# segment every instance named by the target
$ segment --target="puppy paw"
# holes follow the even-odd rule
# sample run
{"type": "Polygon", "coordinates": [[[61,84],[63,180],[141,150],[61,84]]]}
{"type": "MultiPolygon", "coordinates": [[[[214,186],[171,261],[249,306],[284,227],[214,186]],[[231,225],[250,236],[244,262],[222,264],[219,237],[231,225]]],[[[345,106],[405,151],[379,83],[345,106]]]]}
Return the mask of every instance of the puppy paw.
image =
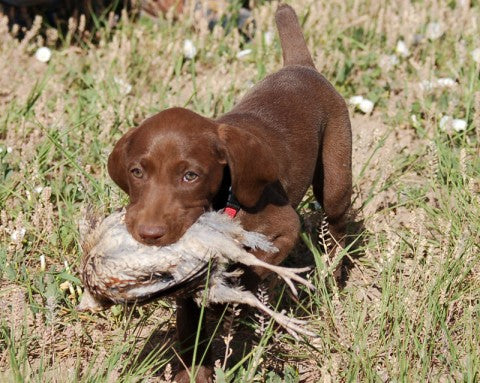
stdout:
{"type": "MultiPolygon", "coordinates": [[[[211,368],[203,366],[199,366],[194,370],[195,378],[195,383],[213,383],[213,371],[211,368]]],[[[190,383],[190,378],[191,370],[183,370],[178,372],[175,377],[174,382],[179,383],[190,383]]]]}

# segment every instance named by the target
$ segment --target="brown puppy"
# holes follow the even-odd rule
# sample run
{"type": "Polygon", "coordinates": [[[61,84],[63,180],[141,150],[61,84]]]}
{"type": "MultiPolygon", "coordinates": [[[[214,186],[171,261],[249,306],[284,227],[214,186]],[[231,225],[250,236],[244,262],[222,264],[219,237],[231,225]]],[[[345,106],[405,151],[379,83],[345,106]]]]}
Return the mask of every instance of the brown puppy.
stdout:
{"type": "MultiPolygon", "coordinates": [[[[240,206],[237,218],[247,230],[262,232],[273,241],[279,252],[274,254],[255,252],[256,256],[270,263],[278,264],[285,258],[297,240],[300,224],[295,210],[309,186],[313,185],[314,194],[323,207],[328,218],[329,228],[337,241],[342,243],[351,194],[351,132],[348,111],[344,101],[327,80],[316,71],[301,31],[295,12],[288,5],[279,5],[276,17],[284,58],[284,68],[260,82],[228,113],[214,120],[181,108],[168,109],[148,119],[120,139],[109,158],[108,169],[111,177],[130,197],[126,218],[128,230],[140,242],[155,245],[167,245],[176,241],[203,212],[210,209],[219,209],[225,206],[230,187],[240,206]]],[[[190,299],[178,299],[177,326],[179,340],[185,349],[192,344],[191,338],[197,330],[199,310],[190,299]]],[[[264,269],[246,271],[245,284],[252,289],[266,274],[264,269]]],[[[197,377],[197,382],[208,381],[211,371],[206,360],[197,377]]],[[[182,355],[186,365],[191,366],[192,353],[188,351],[182,355]]],[[[177,375],[177,381],[188,381],[188,373],[184,371],[177,375]]]]}

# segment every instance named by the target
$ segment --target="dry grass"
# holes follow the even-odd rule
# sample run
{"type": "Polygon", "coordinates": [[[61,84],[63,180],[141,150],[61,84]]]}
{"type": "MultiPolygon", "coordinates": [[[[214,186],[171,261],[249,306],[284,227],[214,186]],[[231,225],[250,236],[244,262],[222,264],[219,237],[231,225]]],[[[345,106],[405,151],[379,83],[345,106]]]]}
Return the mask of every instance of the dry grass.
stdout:
{"type": "MultiPolygon", "coordinates": [[[[297,342],[252,314],[246,325],[261,330],[250,355],[239,364],[218,362],[217,381],[317,382],[356,381],[478,381],[480,377],[480,65],[471,53],[480,47],[479,2],[460,1],[447,4],[429,0],[409,2],[291,0],[303,21],[306,37],[318,67],[346,98],[359,94],[375,102],[374,112],[367,116],[351,108],[354,138],[355,220],[364,232],[351,236],[355,244],[345,252],[352,262],[345,289],[335,287],[323,254],[303,235],[317,268],[311,277],[319,288],[315,295],[304,294],[301,305],[289,305],[297,315],[309,319],[321,337],[314,341],[297,342]],[[443,115],[466,121],[466,129],[458,132],[448,125],[440,127],[443,115]],[[410,51],[406,58],[395,52],[398,40],[403,40],[410,51]],[[452,78],[452,86],[434,86],[439,78],[452,78]],[[437,27],[440,37],[431,33],[437,27]]],[[[109,179],[104,164],[113,145],[124,132],[147,116],[171,105],[186,106],[210,117],[227,111],[254,82],[282,66],[278,41],[267,45],[264,33],[274,31],[273,18],[276,3],[268,3],[255,8],[256,33],[249,43],[234,27],[227,33],[218,26],[210,33],[205,22],[188,13],[175,23],[169,18],[154,21],[144,18],[130,20],[124,13],[116,27],[107,19],[97,33],[99,43],[90,43],[80,25],[70,25],[70,31],[63,36],[50,30],[45,38],[38,34],[38,22],[21,42],[9,35],[6,18],[0,21],[0,147],[0,381],[89,381],[168,381],[173,306],[165,301],[130,310],[118,307],[99,315],[79,314],[74,310],[82,287],[76,272],[80,260],[77,227],[82,207],[91,204],[105,212],[122,205],[127,199],[109,179]],[[34,51],[43,44],[51,45],[54,54],[48,65],[34,60],[34,51]],[[194,61],[183,59],[183,40],[191,39],[199,51],[194,61]],[[253,52],[240,60],[235,55],[248,47],[253,52]]],[[[231,348],[232,324],[217,342],[231,348]]],[[[306,215],[314,207],[307,198],[302,214],[306,215]]]]}

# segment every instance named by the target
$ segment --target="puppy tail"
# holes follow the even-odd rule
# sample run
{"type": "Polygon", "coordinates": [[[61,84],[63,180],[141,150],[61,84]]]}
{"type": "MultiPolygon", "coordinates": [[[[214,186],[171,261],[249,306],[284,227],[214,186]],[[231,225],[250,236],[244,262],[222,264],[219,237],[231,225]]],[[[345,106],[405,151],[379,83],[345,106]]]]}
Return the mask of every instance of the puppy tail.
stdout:
{"type": "Polygon", "coordinates": [[[276,12],[275,18],[283,53],[284,66],[297,65],[315,67],[311,56],[309,52],[296,14],[292,7],[286,4],[280,4],[276,12]]]}

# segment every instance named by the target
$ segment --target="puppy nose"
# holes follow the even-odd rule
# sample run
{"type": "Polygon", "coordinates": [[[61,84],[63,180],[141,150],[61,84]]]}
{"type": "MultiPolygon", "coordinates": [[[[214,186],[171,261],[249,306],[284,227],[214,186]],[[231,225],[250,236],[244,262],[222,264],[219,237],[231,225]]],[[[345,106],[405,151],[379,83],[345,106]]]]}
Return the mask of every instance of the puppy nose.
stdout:
{"type": "Polygon", "coordinates": [[[155,226],[143,225],[139,225],[138,228],[138,233],[140,237],[144,240],[149,241],[154,241],[159,239],[165,235],[167,230],[164,226],[155,226]]]}

